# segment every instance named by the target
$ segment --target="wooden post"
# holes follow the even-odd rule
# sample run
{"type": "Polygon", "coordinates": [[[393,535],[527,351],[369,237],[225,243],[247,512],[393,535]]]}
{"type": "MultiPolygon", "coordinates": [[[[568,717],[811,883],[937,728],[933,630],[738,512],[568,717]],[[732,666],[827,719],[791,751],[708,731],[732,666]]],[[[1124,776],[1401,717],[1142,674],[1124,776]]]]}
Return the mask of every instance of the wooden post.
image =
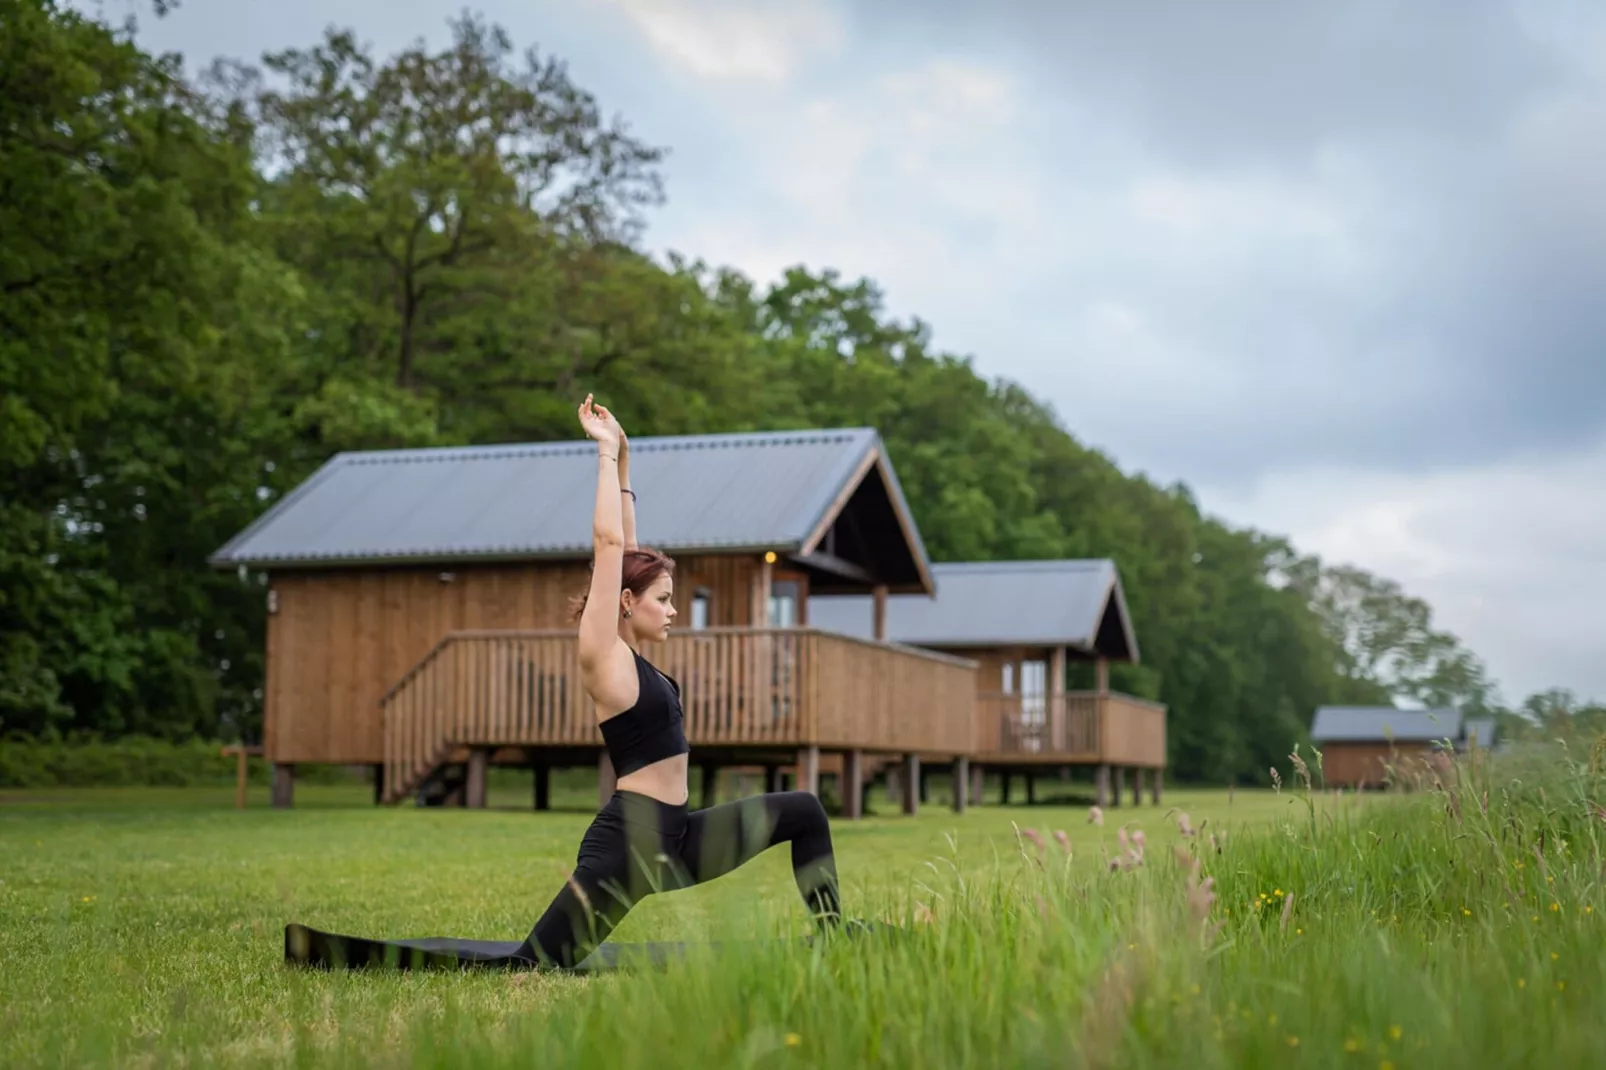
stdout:
{"type": "Polygon", "coordinates": [[[1103,695],[1109,692],[1109,677],[1108,662],[1106,658],[1098,657],[1095,664],[1095,689],[1098,694],[1103,695]]]}
{"type": "Polygon", "coordinates": [[[372,802],[376,805],[382,804],[384,799],[384,779],[385,767],[383,763],[374,763],[372,766],[373,786],[372,802]]]}
{"type": "Polygon", "coordinates": [[[610,800],[616,788],[617,778],[608,751],[604,748],[601,752],[598,762],[598,801],[599,809],[610,800]]]}
{"type": "Polygon", "coordinates": [[[1050,749],[1057,753],[1065,750],[1065,715],[1066,649],[1063,645],[1053,648],[1050,659],[1049,676],[1049,719],[1050,749]]]}
{"type": "Polygon", "coordinates": [[[1151,800],[1153,804],[1157,806],[1161,804],[1162,800],[1162,794],[1163,768],[1156,768],[1150,771],[1151,783],[1151,800]]]}
{"type": "Polygon", "coordinates": [[[958,756],[953,763],[952,782],[952,806],[955,812],[962,813],[966,812],[970,787],[970,773],[968,757],[958,756]]]}
{"type": "Polygon", "coordinates": [[[1008,806],[1010,799],[1010,793],[1012,777],[1012,770],[1005,768],[1000,771],[1001,785],[1001,805],[1008,806]]]}
{"type": "Polygon", "coordinates": [[[1142,768],[1133,768],[1132,805],[1135,807],[1141,806],[1143,789],[1144,771],[1142,768]]]}
{"type": "Polygon", "coordinates": [[[863,814],[863,752],[859,750],[850,750],[843,755],[843,772],[840,780],[843,812],[847,819],[860,819],[863,814]]]}
{"type": "Polygon", "coordinates": [[[272,807],[277,808],[289,808],[293,806],[294,781],[294,763],[275,763],[272,792],[272,807]]]}
{"type": "Polygon", "coordinates": [[[1095,777],[1096,793],[1096,804],[1101,808],[1108,806],[1109,802],[1111,774],[1111,767],[1107,764],[1100,764],[1097,768],[1095,777]]]}
{"type": "Polygon", "coordinates": [[[873,587],[873,607],[872,632],[874,640],[880,642],[886,642],[886,629],[888,594],[888,586],[884,584],[878,584],[873,587]]]}
{"type": "Polygon", "coordinates": [[[702,808],[706,809],[715,805],[717,794],[718,765],[713,763],[703,763],[701,767],[702,784],[701,782],[702,808]]]}
{"type": "Polygon", "coordinates": [[[902,779],[903,793],[903,812],[910,815],[917,815],[919,806],[920,760],[918,753],[905,754],[902,779]]]}
{"type": "Polygon", "coordinates": [[[775,793],[780,791],[781,780],[779,767],[774,765],[765,765],[764,770],[764,793],[775,793]]]}
{"type": "Polygon", "coordinates": [[[918,780],[919,788],[919,802],[922,804],[929,802],[929,789],[930,769],[922,766],[918,780]]]}
{"type": "Polygon", "coordinates": [[[819,747],[815,744],[800,749],[798,765],[798,790],[804,791],[817,795],[819,794],[819,747]]]}
{"type": "Polygon", "coordinates": [[[773,565],[770,561],[762,560],[753,588],[753,603],[750,616],[755,628],[764,628],[769,626],[769,603],[771,594],[773,577],[773,565]]]}
{"type": "Polygon", "coordinates": [[[1024,774],[1026,786],[1026,801],[1028,806],[1035,805],[1035,771],[1028,770],[1024,774]]]}
{"type": "Polygon", "coordinates": [[[483,747],[475,747],[470,749],[466,780],[465,803],[466,808],[484,809],[487,805],[487,779],[490,751],[483,747]]]}
{"type": "Polygon", "coordinates": [[[1113,790],[1111,794],[1111,808],[1119,808],[1122,804],[1122,799],[1125,789],[1125,781],[1126,767],[1117,765],[1114,769],[1114,779],[1113,790]]]}
{"type": "Polygon", "coordinates": [[[983,802],[985,782],[985,769],[982,765],[978,764],[970,767],[970,801],[973,805],[980,806],[983,802]]]}
{"type": "Polygon", "coordinates": [[[543,762],[534,765],[534,795],[533,804],[536,811],[550,811],[550,766],[543,762]]]}
{"type": "Polygon", "coordinates": [[[224,746],[221,751],[222,756],[236,755],[236,786],[235,805],[238,810],[246,807],[248,779],[248,757],[262,755],[262,747],[241,745],[224,746]]]}

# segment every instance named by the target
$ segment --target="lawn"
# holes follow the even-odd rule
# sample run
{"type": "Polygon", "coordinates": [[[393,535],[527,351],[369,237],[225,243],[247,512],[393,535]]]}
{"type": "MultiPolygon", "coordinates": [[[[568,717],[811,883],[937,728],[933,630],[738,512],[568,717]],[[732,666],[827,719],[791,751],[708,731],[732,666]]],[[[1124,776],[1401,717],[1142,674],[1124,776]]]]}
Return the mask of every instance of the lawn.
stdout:
{"type": "Polygon", "coordinates": [[[300,786],[295,811],[233,810],[230,789],[0,792],[0,1065],[736,1066],[1606,1066],[1601,830],[1594,774],[1549,763],[1513,788],[1508,774],[1471,773],[1453,791],[1358,799],[1282,792],[1169,792],[1164,806],[1112,809],[1094,826],[1084,806],[986,806],[958,816],[934,802],[911,820],[880,804],[883,816],[833,824],[848,911],[906,927],[907,937],[805,947],[784,934],[803,919],[783,848],[706,887],[650,899],[628,917],[616,940],[768,938],[742,954],[699,956],[663,971],[599,976],[305,973],[282,966],[282,927],[287,920],[371,935],[522,938],[564,876],[588,817],[582,795],[569,810],[539,814],[521,808],[529,793],[501,786],[489,811],[374,809],[361,787],[300,786]],[[1143,864],[1112,869],[1123,827],[1144,832],[1143,864]]]}

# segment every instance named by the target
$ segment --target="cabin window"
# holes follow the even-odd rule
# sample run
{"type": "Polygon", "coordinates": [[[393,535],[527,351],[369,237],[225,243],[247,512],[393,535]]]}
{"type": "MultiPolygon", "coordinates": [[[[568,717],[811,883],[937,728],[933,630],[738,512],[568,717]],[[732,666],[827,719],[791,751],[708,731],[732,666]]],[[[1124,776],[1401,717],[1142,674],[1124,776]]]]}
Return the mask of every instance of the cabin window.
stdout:
{"type": "Polygon", "coordinates": [[[1046,711],[1046,701],[1047,663],[1041,660],[1029,660],[1022,663],[1021,670],[1022,714],[1025,721],[1032,723],[1043,723],[1046,711]]]}
{"type": "Polygon", "coordinates": [[[1001,689],[1004,694],[1013,694],[1015,689],[1014,676],[1014,671],[1015,667],[1013,663],[1006,663],[1002,665],[1001,689]]]}
{"type": "Polygon", "coordinates": [[[704,587],[700,587],[695,590],[691,608],[691,628],[695,630],[708,628],[710,624],[711,610],[711,593],[709,589],[704,587]]]}
{"type": "Polygon", "coordinates": [[[769,623],[771,627],[785,628],[796,627],[798,623],[800,596],[800,586],[797,581],[789,580],[772,581],[768,607],[769,623]]]}

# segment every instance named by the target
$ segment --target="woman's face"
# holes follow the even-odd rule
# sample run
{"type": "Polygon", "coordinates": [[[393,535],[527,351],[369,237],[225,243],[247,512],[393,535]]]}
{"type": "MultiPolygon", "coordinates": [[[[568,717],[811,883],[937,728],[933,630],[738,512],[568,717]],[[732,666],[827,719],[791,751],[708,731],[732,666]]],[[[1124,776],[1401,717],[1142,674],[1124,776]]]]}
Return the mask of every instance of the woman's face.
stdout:
{"type": "Polygon", "coordinates": [[[623,604],[631,610],[631,616],[625,621],[638,641],[661,641],[667,637],[676,613],[672,600],[673,592],[673,582],[671,576],[664,574],[658,577],[639,599],[627,592],[623,604]]]}

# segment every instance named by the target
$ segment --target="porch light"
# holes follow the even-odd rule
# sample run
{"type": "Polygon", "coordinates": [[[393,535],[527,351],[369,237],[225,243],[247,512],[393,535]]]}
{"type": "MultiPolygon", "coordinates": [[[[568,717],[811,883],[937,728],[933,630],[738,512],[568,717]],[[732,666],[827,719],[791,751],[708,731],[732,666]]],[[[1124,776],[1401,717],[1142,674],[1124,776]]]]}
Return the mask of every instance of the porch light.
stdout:
{"type": "Polygon", "coordinates": [[[777,557],[774,551],[766,551],[763,560],[768,564],[776,563],[777,557]]]}

